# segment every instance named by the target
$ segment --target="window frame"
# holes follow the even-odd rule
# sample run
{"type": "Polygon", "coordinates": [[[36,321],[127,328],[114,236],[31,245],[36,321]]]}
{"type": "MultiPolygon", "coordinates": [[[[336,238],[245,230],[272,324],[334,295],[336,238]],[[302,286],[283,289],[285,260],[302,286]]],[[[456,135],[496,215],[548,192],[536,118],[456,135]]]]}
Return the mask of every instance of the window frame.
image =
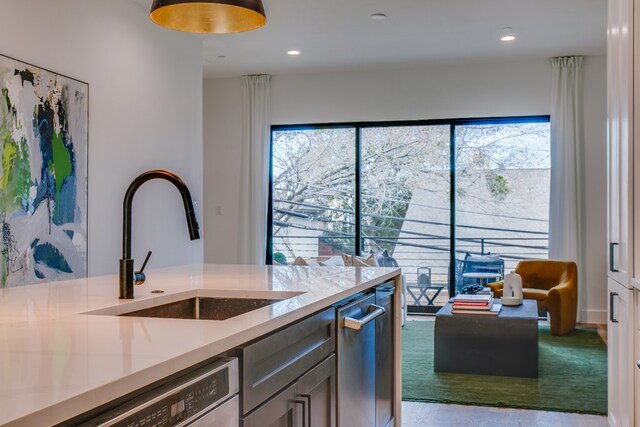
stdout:
{"type": "MultiPolygon", "coordinates": [[[[455,157],[456,149],[456,126],[532,123],[551,123],[551,115],[526,115],[524,116],[488,117],[436,119],[386,121],[364,121],[297,124],[290,125],[284,124],[272,125],[270,130],[269,165],[269,179],[267,225],[266,263],[269,265],[273,264],[273,147],[273,136],[276,131],[327,129],[354,129],[355,159],[355,231],[354,241],[356,253],[360,253],[363,246],[361,199],[361,139],[362,129],[381,127],[399,127],[448,125],[450,129],[450,229],[449,237],[450,241],[450,261],[456,258],[456,218],[455,214],[456,190],[456,161],[455,157]]],[[[449,274],[452,279],[449,285],[449,291],[451,296],[455,285],[455,264],[451,261],[449,274]]]]}

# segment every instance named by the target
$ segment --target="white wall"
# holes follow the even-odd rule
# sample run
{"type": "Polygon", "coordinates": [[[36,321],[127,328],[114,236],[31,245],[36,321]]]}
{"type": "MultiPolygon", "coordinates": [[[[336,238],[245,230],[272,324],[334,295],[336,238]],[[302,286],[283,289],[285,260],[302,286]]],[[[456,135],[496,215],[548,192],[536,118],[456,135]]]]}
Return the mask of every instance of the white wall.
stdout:
{"type": "MultiPolygon", "coordinates": [[[[202,202],[202,62],[201,43],[194,37],[160,28],[149,22],[147,10],[129,0],[3,0],[0,15],[0,53],[88,82],[90,94],[89,115],[89,274],[94,275],[116,272],[121,252],[122,218],[122,199],[129,182],[144,170],[160,168],[172,170],[185,180],[195,200],[202,202]]],[[[146,183],[139,191],[134,203],[133,226],[133,255],[138,261],[149,250],[155,251],[148,267],[203,262],[203,241],[189,242],[181,199],[171,184],[163,181],[146,183]]]]}
{"type": "MultiPolygon", "coordinates": [[[[550,114],[551,65],[548,59],[532,61],[414,69],[290,75],[276,75],[272,77],[272,124],[287,124],[481,117],[550,114]]],[[[204,177],[206,234],[204,251],[206,262],[231,263],[238,261],[238,231],[240,142],[242,137],[241,120],[241,84],[240,77],[204,80],[204,148],[205,168],[204,177]]],[[[589,322],[606,322],[606,256],[605,239],[606,209],[605,105],[606,75],[605,56],[585,58],[585,151],[587,196],[585,201],[586,223],[589,233],[586,237],[587,255],[587,313],[589,322]]]]}
{"type": "Polygon", "coordinates": [[[242,84],[240,78],[204,80],[204,133],[205,137],[204,152],[204,216],[206,224],[204,239],[205,262],[230,264],[237,263],[242,259],[239,246],[240,196],[241,183],[240,176],[242,133],[242,84]]]}
{"type": "Polygon", "coordinates": [[[517,115],[549,114],[550,65],[545,61],[473,65],[469,66],[377,71],[307,75],[274,76],[272,86],[272,118],[274,124],[400,120],[517,115]]]}

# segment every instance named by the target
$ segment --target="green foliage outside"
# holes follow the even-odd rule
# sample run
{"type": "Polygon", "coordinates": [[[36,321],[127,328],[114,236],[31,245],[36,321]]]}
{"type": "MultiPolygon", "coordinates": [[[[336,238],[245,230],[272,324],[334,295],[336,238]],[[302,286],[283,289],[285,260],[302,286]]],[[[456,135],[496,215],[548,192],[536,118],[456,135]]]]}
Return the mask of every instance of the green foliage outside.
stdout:
{"type": "Polygon", "coordinates": [[[493,196],[502,201],[510,192],[507,180],[502,175],[492,172],[487,172],[486,177],[486,182],[489,190],[493,196]]]}
{"type": "Polygon", "coordinates": [[[285,255],[281,252],[277,252],[273,254],[273,261],[280,264],[287,264],[287,259],[285,255]]]}

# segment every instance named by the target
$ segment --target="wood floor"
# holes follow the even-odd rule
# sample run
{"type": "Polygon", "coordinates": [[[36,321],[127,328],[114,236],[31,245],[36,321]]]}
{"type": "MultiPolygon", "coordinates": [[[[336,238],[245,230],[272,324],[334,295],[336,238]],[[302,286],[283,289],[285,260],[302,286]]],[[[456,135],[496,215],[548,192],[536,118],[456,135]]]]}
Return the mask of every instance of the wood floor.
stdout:
{"type": "Polygon", "coordinates": [[[605,416],[588,415],[541,411],[501,408],[438,404],[434,403],[402,402],[402,427],[495,427],[499,426],[522,427],[608,427],[607,419],[605,416]]]}

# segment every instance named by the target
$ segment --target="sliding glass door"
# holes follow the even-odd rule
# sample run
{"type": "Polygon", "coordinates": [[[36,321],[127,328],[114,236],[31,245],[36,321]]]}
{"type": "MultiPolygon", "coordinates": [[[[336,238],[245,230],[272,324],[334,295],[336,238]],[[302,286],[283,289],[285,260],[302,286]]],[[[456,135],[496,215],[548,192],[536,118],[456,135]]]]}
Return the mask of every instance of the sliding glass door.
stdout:
{"type": "Polygon", "coordinates": [[[272,135],[272,248],[272,257],[275,262],[290,263],[297,257],[306,258],[328,256],[342,252],[351,253],[355,251],[356,156],[355,137],[355,127],[341,128],[293,129],[274,131],[272,135]]]}
{"type": "Polygon", "coordinates": [[[466,284],[479,282],[478,278],[466,278],[469,257],[492,255],[499,259],[495,277],[482,279],[481,284],[496,279],[523,259],[547,258],[550,161],[549,117],[442,120],[411,122],[343,124],[308,126],[274,126],[272,133],[272,150],[271,227],[268,259],[276,263],[292,263],[297,257],[320,258],[341,254],[372,254],[389,259],[402,268],[407,284],[409,311],[433,312],[466,284]]]}
{"type": "Polygon", "coordinates": [[[362,247],[367,252],[388,252],[403,270],[408,287],[407,302],[412,311],[429,312],[448,300],[448,279],[449,273],[451,216],[450,203],[450,125],[433,125],[429,126],[403,126],[365,127],[361,129],[361,155],[362,247]]]}
{"type": "Polygon", "coordinates": [[[491,265],[480,268],[486,277],[466,278],[458,277],[458,290],[463,284],[476,283],[483,284],[500,279],[505,271],[513,270],[519,260],[534,258],[548,258],[548,229],[550,174],[550,129],[548,121],[538,122],[498,122],[460,124],[455,127],[455,165],[456,175],[455,222],[456,253],[459,260],[472,260],[463,264],[463,275],[473,269],[473,261],[487,262],[491,265]],[[493,258],[500,260],[494,263],[493,258]]]}

